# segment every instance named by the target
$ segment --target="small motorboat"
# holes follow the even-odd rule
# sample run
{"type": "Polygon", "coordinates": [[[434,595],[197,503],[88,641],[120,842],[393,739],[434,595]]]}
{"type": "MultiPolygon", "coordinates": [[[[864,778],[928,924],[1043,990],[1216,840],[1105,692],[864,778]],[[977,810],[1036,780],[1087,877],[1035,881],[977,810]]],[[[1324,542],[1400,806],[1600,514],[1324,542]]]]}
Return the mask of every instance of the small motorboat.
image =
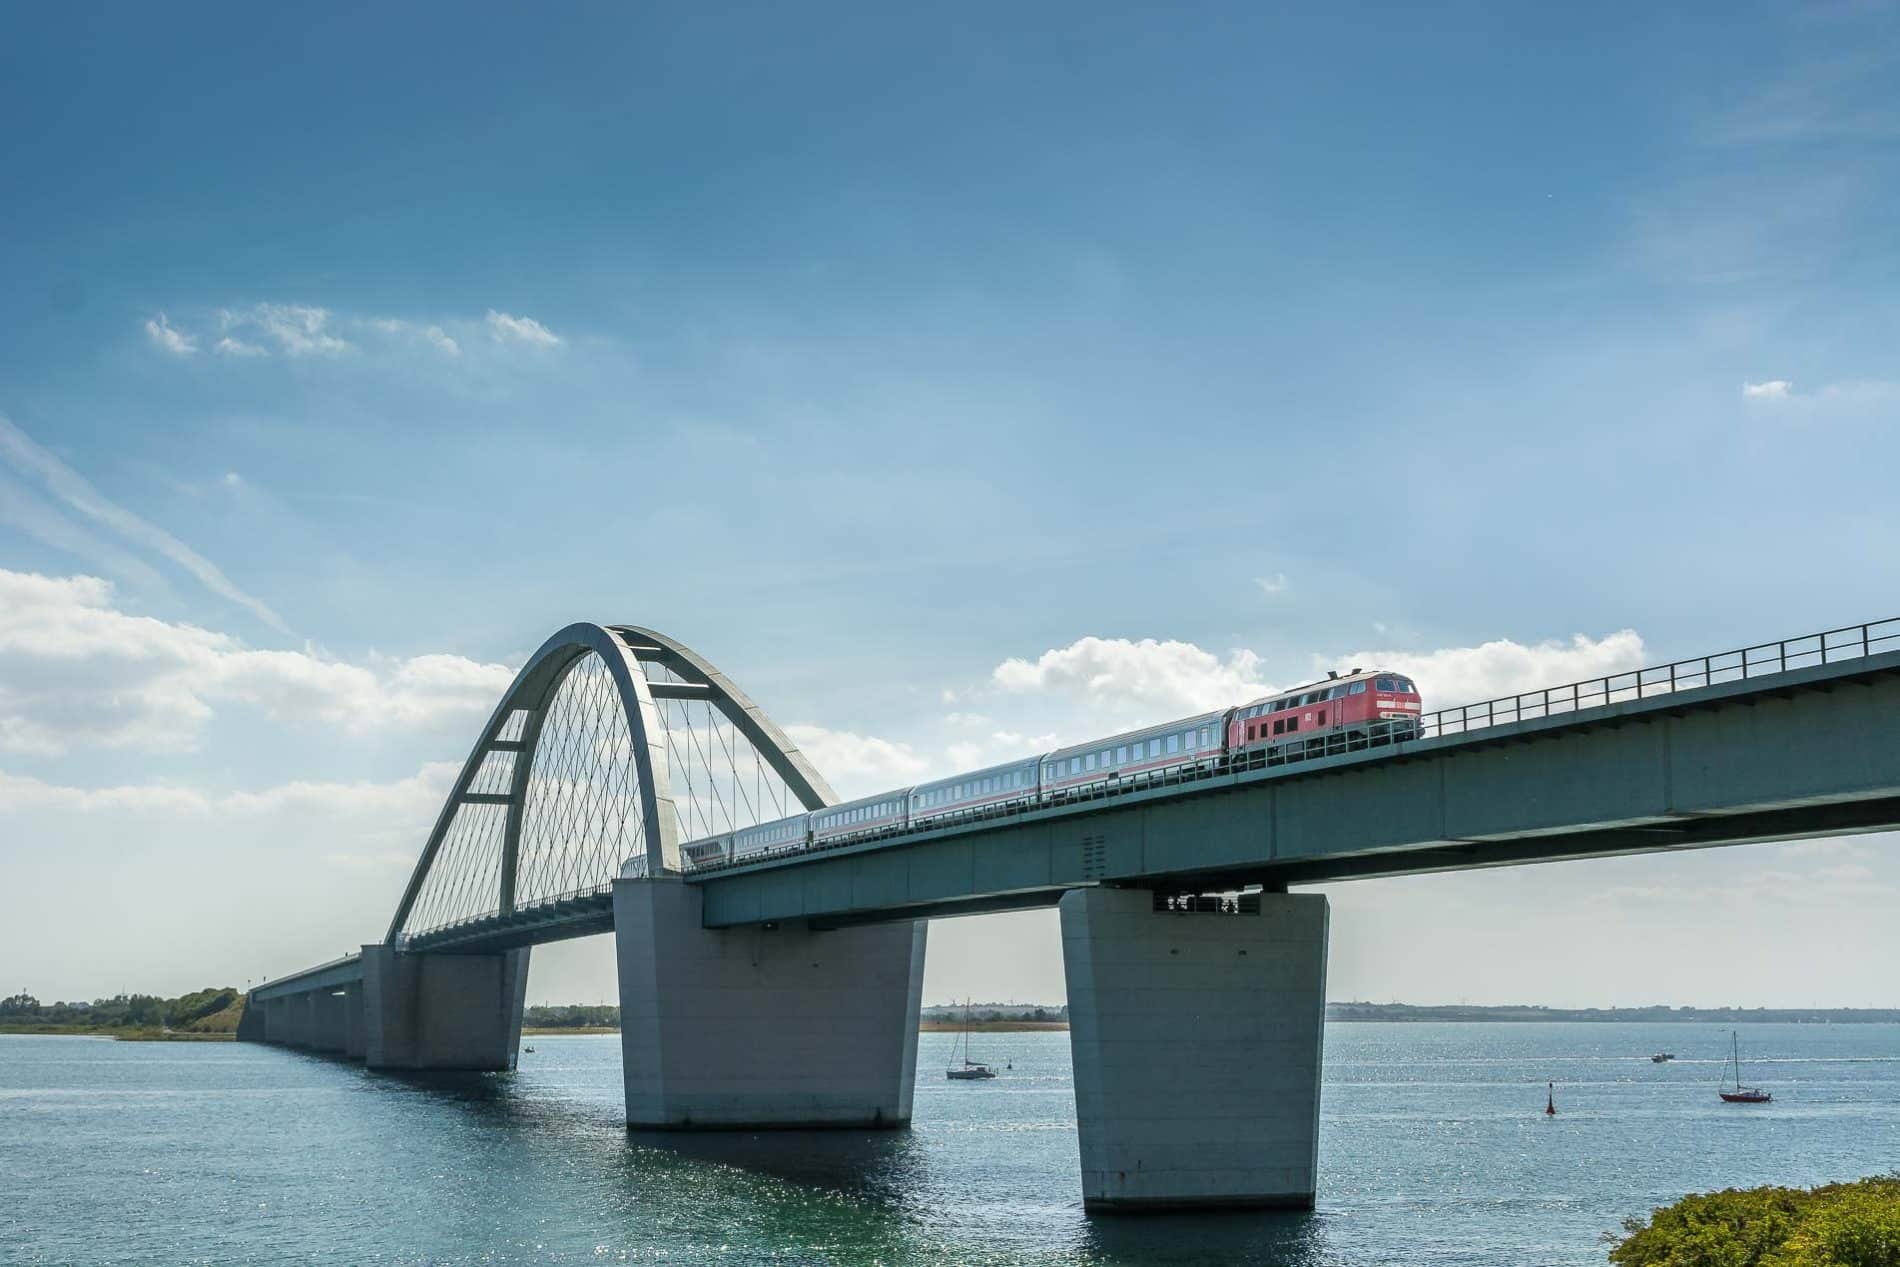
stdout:
{"type": "Polygon", "coordinates": [[[1650,1058],[1653,1063],[1666,1063],[1672,1061],[1676,1058],[1674,1053],[1666,1052],[1660,1052],[1653,1054],[1650,1058]]]}
{"type": "Polygon", "coordinates": [[[535,1052],[535,1048],[531,1045],[527,1045],[523,1049],[525,1053],[532,1054],[535,1052]]]}
{"type": "Polygon", "coordinates": [[[1725,1103],[1756,1104],[1763,1104],[1772,1102],[1772,1093],[1758,1088],[1744,1087],[1740,1079],[1738,1038],[1736,1032],[1732,1031],[1732,1052],[1735,1083],[1733,1089],[1718,1089],[1719,1096],[1725,1103]]]}

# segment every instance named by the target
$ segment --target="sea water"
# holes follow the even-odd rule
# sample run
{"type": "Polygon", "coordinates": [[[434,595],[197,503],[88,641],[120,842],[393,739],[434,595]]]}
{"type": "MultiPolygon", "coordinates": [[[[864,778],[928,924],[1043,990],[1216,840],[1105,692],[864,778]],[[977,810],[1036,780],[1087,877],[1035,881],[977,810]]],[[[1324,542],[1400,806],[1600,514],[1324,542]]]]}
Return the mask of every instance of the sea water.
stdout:
{"type": "Polygon", "coordinates": [[[0,1036],[0,1264],[1150,1263],[1599,1265],[1621,1221],[1691,1191],[1768,1183],[1803,1184],[1889,1172],[1900,1165],[1900,1026],[1743,1026],[1744,1077],[1775,1092],[1771,1106],[1724,1106],[1715,1095],[1730,1051],[1728,1030],[1699,1025],[1338,1023],[1327,1026],[1318,1211],[1306,1214],[1087,1216],[1081,1209],[1069,1047],[1064,1033],[976,1034],[977,1056],[1013,1065],[992,1082],[948,1082],[941,1073],[954,1034],[922,1035],[913,1127],[887,1132],[653,1134],[623,1126],[618,1037],[536,1036],[516,1075],[406,1078],[270,1047],[0,1036]],[[1543,1113],[1552,1081],[1559,1114],[1543,1113]]]}

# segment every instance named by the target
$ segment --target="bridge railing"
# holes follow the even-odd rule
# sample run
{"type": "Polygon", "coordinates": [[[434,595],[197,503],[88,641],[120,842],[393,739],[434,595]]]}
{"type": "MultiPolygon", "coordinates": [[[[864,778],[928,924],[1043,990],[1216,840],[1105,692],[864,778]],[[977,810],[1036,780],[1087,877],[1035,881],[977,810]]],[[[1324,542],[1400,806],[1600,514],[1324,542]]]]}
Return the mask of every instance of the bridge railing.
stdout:
{"type": "Polygon", "coordinates": [[[1814,665],[1830,664],[1900,649],[1900,617],[1866,624],[1845,626],[1777,641],[1661,664],[1425,713],[1420,720],[1423,737],[1460,734],[1493,726],[1548,717],[1604,705],[1647,698],[1814,665]]]}
{"type": "MultiPolygon", "coordinates": [[[[1066,788],[1052,796],[1002,802],[931,818],[923,827],[948,827],[1010,817],[1054,806],[1112,798],[1130,793],[1344,754],[1390,747],[1425,738],[1463,734],[1501,725],[1559,715],[1595,707],[1900,650],[1900,617],[1798,636],[1425,713],[1419,720],[1385,720],[1357,730],[1322,733],[1304,741],[1193,760],[1169,768],[1128,775],[1107,774],[1097,782],[1066,788]]],[[[904,834],[915,826],[873,828],[810,845],[801,840],[729,860],[682,864],[686,873],[708,872],[785,857],[807,855],[904,834]]]]}

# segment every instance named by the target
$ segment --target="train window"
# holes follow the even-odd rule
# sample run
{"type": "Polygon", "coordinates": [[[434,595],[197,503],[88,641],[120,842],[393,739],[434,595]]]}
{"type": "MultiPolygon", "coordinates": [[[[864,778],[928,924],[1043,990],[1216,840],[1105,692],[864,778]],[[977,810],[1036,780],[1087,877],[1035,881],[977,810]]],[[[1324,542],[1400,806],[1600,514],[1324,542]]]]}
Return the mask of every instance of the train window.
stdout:
{"type": "Polygon", "coordinates": [[[1285,723],[1285,719],[1276,719],[1273,723],[1273,734],[1278,735],[1284,733],[1285,723]]]}
{"type": "Polygon", "coordinates": [[[1179,751],[1179,735],[1171,734],[1166,737],[1168,753],[1172,754],[1179,751]]]}
{"type": "Polygon", "coordinates": [[[1214,728],[1210,726],[1203,728],[1203,746],[1211,746],[1214,742],[1214,728]]]}
{"type": "Polygon", "coordinates": [[[1322,709],[1317,713],[1316,724],[1323,727],[1326,723],[1326,710],[1322,709]]]}
{"type": "Polygon", "coordinates": [[[1394,678],[1388,677],[1379,677],[1376,683],[1376,689],[1382,692],[1391,692],[1397,689],[1394,678]]]}
{"type": "Polygon", "coordinates": [[[1404,693],[1413,694],[1417,693],[1416,687],[1410,679],[1406,678],[1396,679],[1399,683],[1398,690],[1404,693]]]}
{"type": "Polygon", "coordinates": [[[1092,752],[1084,755],[1084,768],[1087,770],[1094,770],[1096,762],[1096,755],[1092,752]]]}
{"type": "Polygon", "coordinates": [[[1363,681],[1352,683],[1349,689],[1349,694],[1357,695],[1366,693],[1367,684],[1363,681]]]}
{"type": "Polygon", "coordinates": [[[1081,773],[1083,768],[1082,759],[1079,755],[1070,759],[1070,774],[1076,774],[1081,773]]]}

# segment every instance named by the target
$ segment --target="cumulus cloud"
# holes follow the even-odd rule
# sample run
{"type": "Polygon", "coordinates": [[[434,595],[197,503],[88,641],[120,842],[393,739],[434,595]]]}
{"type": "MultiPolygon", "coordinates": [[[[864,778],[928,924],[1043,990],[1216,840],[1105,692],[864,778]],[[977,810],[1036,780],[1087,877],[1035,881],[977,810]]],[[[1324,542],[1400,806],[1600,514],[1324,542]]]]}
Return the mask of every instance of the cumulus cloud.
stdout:
{"type": "Polygon", "coordinates": [[[1900,381],[1859,377],[1826,384],[1817,389],[1798,392],[1791,380],[1770,380],[1744,383],[1742,389],[1743,400],[1765,407],[1773,407],[1779,415],[1784,413],[1806,418],[1843,416],[1848,417],[1870,414],[1884,419],[1895,404],[1900,402],[1900,381]]]}
{"type": "Polygon", "coordinates": [[[219,339],[213,349],[222,355],[246,358],[268,356],[267,351],[259,345],[246,343],[228,335],[219,339]]]}
{"type": "MultiPolygon", "coordinates": [[[[1078,699],[1124,713],[1156,718],[1214,709],[1253,699],[1296,684],[1295,680],[1269,680],[1258,655],[1244,648],[1221,656],[1184,641],[1107,639],[1091,636],[1043,653],[1034,660],[1011,658],[994,667],[991,681],[1003,691],[1020,695],[1039,693],[1078,699]]],[[[1369,650],[1315,658],[1298,682],[1318,680],[1331,668],[1390,668],[1416,678],[1432,708],[1630,670],[1644,664],[1645,647],[1635,631],[1624,630],[1596,639],[1584,635],[1527,645],[1502,638],[1476,646],[1425,651],[1369,650]]]]}
{"type": "MultiPolygon", "coordinates": [[[[268,606],[243,591],[214,564],[169,533],[104,497],[86,480],[0,414],[0,462],[37,481],[64,506],[131,543],[157,553],[184,568],[216,594],[247,609],[272,627],[286,633],[288,627],[268,606]]],[[[82,538],[47,525],[43,514],[15,522],[51,544],[68,547],[82,538]]]]}
{"type": "Polygon", "coordinates": [[[149,338],[164,351],[177,356],[189,356],[197,351],[196,339],[171,325],[165,313],[161,311],[143,324],[149,338]]]}
{"type": "Polygon", "coordinates": [[[418,340],[446,356],[459,357],[462,352],[459,342],[440,325],[417,323],[395,318],[371,318],[366,324],[371,328],[393,339],[413,339],[418,340]]]}
{"type": "Polygon", "coordinates": [[[1287,578],[1283,572],[1277,572],[1270,576],[1255,578],[1255,583],[1267,596],[1278,596],[1286,591],[1288,584],[1287,578]]]}
{"type": "Polygon", "coordinates": [[[1223,658],[1186,641],[1108,639],[1086,635],[1066,646],[1046,651],[1034,660],[1010,658],[995,666],[991,675],[994,685],[1011,694],[1056,693],[1100,703],[1155,712],[1190,712],[1230,704],[1271,689],[1261,681],[1259,656],[1244,648],[1223,658]]]}
{"type": "Polygon", "coordinates": [[[515,316],[491,309],[487,313],[486,320],[492,337],[499,341],[512,341],[536,346],[549,347],[557,345],[563,341],[548,328],[532,318],[515,316]]]}
{"type": "Polygon", "coordinates": [[[1579,634],[1570,639],[1524,644],[1502,638],[1475,646],[1428,651],[1368,650],[1330,658],[1315,658],[1315,679],[1330,667],[1390,668],[1413,678],[1426,698],[1426,708],[1446,707],[1630,671],[1649,662],[1643,640],[1635,631],[1626,629],[1595,639],[1579,634]]]}
{"type": "MultiPolygon", "coordinates": [[[[297,304],[259,303],[244,309],[224,309],[219,312],[220,330],[235,343],[237,334],[248,334],[252,339],[273,344],[285,355],[295,357],[336,354],[349,350],[350,344],[329,329],[330,313],[326,308],[297,304]]],[[[256,344],[246,346],[248,355],[256,344]]]]}
{"type": "Polygon", "coordinates": [[[915,778],[927,769],[929,763],[905,743],[812,725],[786,726],[786,732],[830,783],[851,795],[872,792],[915,778]]]}
{"type": "Polygon", "coordinates": [[[56,577],[0,570],[0,750],[53,755],[81,746],[171,749],[190,745],[217,708],[235,703],[285,721],[327,723],[354,734],[484,716],[513,679],[511,668],[442,654],[351,663],[315,652],[251,649],[224,633],[120,611],[109,582],[90,576],[56,577]]]}

